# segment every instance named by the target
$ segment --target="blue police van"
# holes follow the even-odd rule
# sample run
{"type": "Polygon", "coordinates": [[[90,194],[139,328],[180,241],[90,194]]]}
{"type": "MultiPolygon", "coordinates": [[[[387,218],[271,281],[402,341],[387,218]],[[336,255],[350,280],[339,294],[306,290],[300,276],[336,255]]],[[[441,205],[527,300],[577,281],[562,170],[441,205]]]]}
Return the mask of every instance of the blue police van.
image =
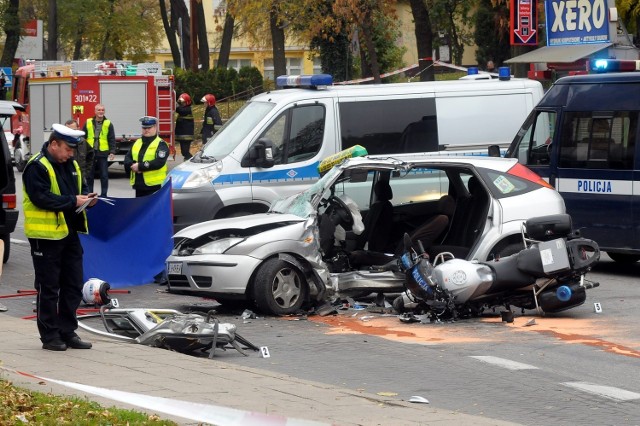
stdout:
{"type": "Polygon", "coordinates": [[[579,228],[584,237],[593,239],[616,262],[635,262],[640,260],[640,154],[639,150],[640,72],[617,72],[640,70],[640,61],[598,60],[593,65],[594,74],[565,77],[557,80],[530,114],[509,147],[506,156],[515,158],[543,177],[560,192],[565,201],[567,212],[572,216],[575,228],[579,228]]]}

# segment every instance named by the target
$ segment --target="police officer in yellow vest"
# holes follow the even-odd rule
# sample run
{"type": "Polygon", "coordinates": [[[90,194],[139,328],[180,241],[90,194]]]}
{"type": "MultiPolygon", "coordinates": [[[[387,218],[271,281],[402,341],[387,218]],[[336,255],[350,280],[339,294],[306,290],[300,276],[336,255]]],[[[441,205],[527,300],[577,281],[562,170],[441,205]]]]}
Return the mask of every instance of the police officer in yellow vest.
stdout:
{"type": "Polygon", "coordinates": [[[115,157],[115,132],[114,127],[111,121],[105,117],[105,106],[99,103],[95,107],[95,116],[87,120],[82,130],[87,134],[86,140],[89,146],[93,148],[94,157],[90,175],[86,177],[88,189],[93,192],[94,182],[94,177],[97,173],[101,183],[101,188],[100,197],[107,197],[108,187],[108,173],[109,161],[113,161],[115,157]]]}
{"type": "Polygon", "coordinates": [[[79,164],[73,159],[74,149],[84,132],[69,128],[61,124],[53,124],[53,131],[40,152],[30,159],[23,172],[23,191],[24,231],[29,240],[35,275],[35,287],[37,291],[37,325],[44,350],[63,351],[68,348],[89,349],[92,344],[81,340],[75,332],[78,326],[76,311],[82,299],[83,281],[83,252],[78,233],[88,233],[86,212],[76,213],[76,209],[86,203],[92,207],[97,201],[95,193],[88,194],[87,186],[83,181],[79,164]]]}
{"type": "Polygon", "coordinates": [[[167,167],[166,163],[169,156],[169,145],[157,135],[157,128],[158,120],[154,117],[145,116],[140,119],[142,127],[142,137],[135,142],[130,151],[126,154],[124,162],[125,172],[130,173],[130,183],[135,191],[136,197],[140,197],[152,194],[160,189],[167,175],[167,167]]]}

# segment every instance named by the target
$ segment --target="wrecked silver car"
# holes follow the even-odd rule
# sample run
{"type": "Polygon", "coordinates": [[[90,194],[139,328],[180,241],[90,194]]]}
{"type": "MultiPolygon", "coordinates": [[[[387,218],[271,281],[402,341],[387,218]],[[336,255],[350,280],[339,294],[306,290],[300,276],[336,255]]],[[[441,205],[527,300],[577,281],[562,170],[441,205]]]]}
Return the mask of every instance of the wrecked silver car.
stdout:
{"type": "Polygon", "coordinates": [[[373,293],[396,293],[402,291],[404,276],[395,270],[396,256],[401,252],[403,235],[407,233],[415,240],[420,240],[432,257],[444,250],[460,258],[484,260],[517,252],[522,248],[521,223],[528,218],[564,212],[564,204],[557,192],[530,170],[513,160],[499,158],[449,157],[413,154],[388,157],[368,157],[352,158],[333,168],[317,182],[301,193],[274,202],[268,213],[210,221],[188,227],[175,234],[173,251],[166,261],[169,290],[173,292],[207,293],[223,304],[238,301],[253,303],[264,313],[282,315],[294,313],[306,306],[321,303],[334,294],[349,296],[373,293]]]}

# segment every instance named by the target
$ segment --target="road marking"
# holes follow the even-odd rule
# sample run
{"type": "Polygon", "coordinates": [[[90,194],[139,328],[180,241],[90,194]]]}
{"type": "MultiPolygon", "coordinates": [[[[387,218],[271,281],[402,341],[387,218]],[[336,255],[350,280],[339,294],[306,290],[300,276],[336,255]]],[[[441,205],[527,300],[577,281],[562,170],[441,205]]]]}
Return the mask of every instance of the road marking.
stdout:
{"type": "Polygon", "coordinates": [[[29,242],[25,241],[18,239],[10,238],[10,242],[18,244],[29,244],[27,243],[29,242]]]}
{"type": "Polygon", "coordinates": [[[564,382],[563,385],[607,398],[618,401],[628,401],[640,399],[640,394],[622,389],[609,386],[604,386],[586,382],[564,382]]]}
{"type": "Polygon", "coordinates": [[[498,366],[504,368],[515,371],[520,370],[534,369],[538,369],[538,367],[506,359],[490,356],[469,356],[483,362],[498,366]]]}

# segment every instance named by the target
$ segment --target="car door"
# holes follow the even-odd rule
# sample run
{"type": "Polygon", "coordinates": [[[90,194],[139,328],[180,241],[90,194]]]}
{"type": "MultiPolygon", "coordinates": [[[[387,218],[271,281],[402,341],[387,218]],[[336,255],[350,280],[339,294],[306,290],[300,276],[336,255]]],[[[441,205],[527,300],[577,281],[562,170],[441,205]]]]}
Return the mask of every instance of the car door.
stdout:
{"type": "Polygon", "coordinates": [[[333,132],[327,130],[328,126],[332,126],[334,122],[331,118],[332,105],[330,99],[305,103],[300,102],[285,109],[277,115],[259,135],[256,140],[265,138],[271,141],[274,164],[271,168],[250,167],[253,201],[267,203],[276,198],[289,196],[298,193],[319,178],[317,167],[319,162],[323,158],[334,153],[335,145],[332,136],[333,132]]]}
{"type": "Polygon", "coordinates": [[[557,176],[555,180],[555,188],[562,194],[568,213],[572,216],[574,228],[579,229],[584,237],[593,239],[604,249],[611,247],[633,247],[637,246],[633,216],[633,190],[636,141],[638,130],[638,111],[590,111],[574,112],[566,111],[562,120],[557,157],[557,176]]]}

